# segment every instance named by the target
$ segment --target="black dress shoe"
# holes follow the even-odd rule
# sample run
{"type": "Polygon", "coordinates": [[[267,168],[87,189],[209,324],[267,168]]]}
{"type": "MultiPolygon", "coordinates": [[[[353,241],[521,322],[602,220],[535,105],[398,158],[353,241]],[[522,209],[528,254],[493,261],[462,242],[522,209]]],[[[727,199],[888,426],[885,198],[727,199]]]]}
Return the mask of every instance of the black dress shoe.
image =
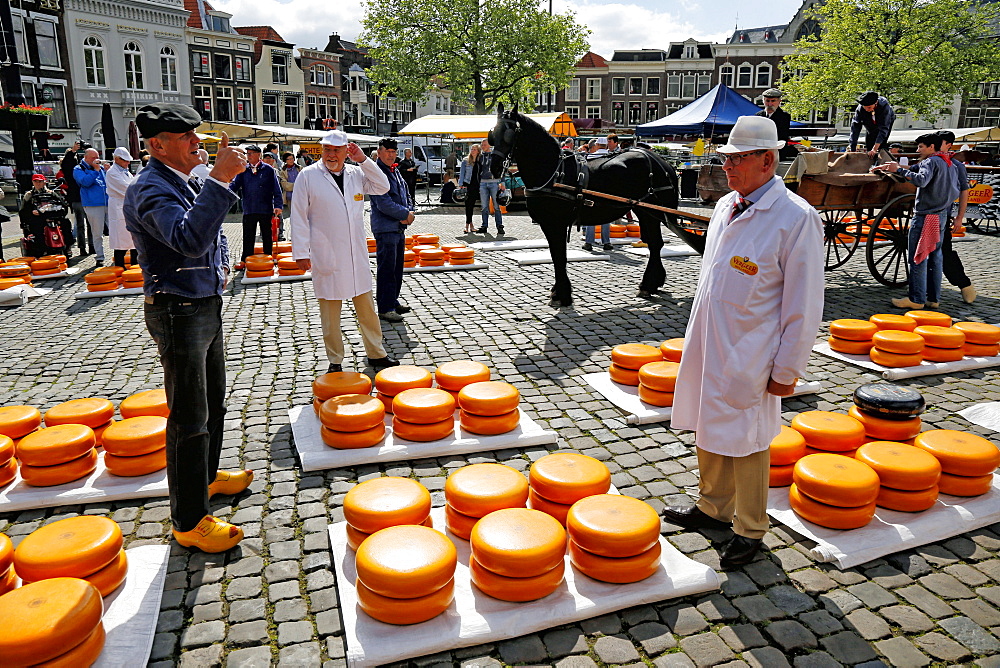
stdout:
{"type": "Polygon", "coordinates": [[[478,228],[480,229],[475,230],[476,233],[485,234],[488,232],[488,228],[484,227],[478,228]]]}
{"type": "Polygon", "coordinates": [[[731,524],[711,517],[695,506],[686,506],[688,507],[672,506],[666,507],[662,513],[664,520],[670,523],[691,529],[712,529],[721,530],[731,528],[731,524]]]}
{"type": "Polygon", "coordinates": [[[397,304],[395,311],[399,314],[405,314],[411,312],[412,308],[406,305],[402,304],[397,304]]]}
{"type": "Polygon", "coordinates": [[[731,568],[749,563],[753,560],[759,549],[762,543],[762,539],[753,539],[736,534],[724,547],[720,555],[720,565],[725,569],[731,568]]]}
{"type": "Polygon", "coordinates": [[[386,356],[387,357],[374,359],[369,357],[366,362],[377,370],[397,366],[401,363],[392,357],[386,356]]]}
{"type": "Polygon", "coordinates": [[[331,363],[328,368],[327,373],[342,372],[342,364],[333,364],[331,363]]]}
{"type": "Polygon", "coordinates": [[[505,235],[505,231],[503,227],[498,227],[497,232],[498,236],[502,236],[505,235]]]}

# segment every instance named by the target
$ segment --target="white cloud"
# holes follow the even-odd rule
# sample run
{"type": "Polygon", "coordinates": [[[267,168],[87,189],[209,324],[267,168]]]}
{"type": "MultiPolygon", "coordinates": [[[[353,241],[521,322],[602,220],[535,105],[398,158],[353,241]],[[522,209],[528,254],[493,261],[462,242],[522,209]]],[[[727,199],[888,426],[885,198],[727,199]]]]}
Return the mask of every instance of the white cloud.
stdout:
{"type": "Polygon", "coordinates": [[[335,33],[348,40],[354,41],[360,32],[363,13],[360,0],[293,0],[208,0],[214,8],[232,14],[232,26],[270,25],[287,41],[301,47],[322,48],[327,44],[330,34],[335,33]]]}

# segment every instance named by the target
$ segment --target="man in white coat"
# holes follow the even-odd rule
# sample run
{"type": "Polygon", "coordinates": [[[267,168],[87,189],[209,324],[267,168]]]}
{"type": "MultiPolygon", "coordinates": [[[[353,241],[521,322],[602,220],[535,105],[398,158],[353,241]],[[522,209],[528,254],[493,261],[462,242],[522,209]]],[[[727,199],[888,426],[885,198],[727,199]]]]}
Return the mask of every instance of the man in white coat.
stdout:
{"type": "Polygon", "coordinates": [[[127,230],[123,209],[126,190],[135,177],[128,169],[133,157],[125,147],[117,147],[113,153],[114,164],[109,168],[105,176],[108,199],[108,216],[109,242],[114,254],[114,264],[123,268],[126,266],[125,259],[127,251],[133,264],[138,263],[137,254],[130,234],[127,230]]]}
{"type": "Polygon", "coordinates": [[[340,321],[343,300],[352,299],[367,355],[367,362],[377,370],[398,365],[398,361],[388,356],[383,346],[381,329],[372,294],[372,281],[364,222],[364,194],[379,195],[389,191],[389,182],[382,171],[355,143],[348,143],[346,132],[334,129],[321,139],[322,155],[320,160],[303,169],[296,180],[296,195],[292,202],[291,217],[291,239],[293,256],[300,268],[312,273],[314,291],[318,299],[325,346],[330,366],[328,372],[342,372],[344,346],[340,321]],[[359,165],[346,165],[348,156],[359,165]]]}
{"type": "Polygon", "coordinates": [[[691,529],[733,529],[735,536],[720,550],[722,568],[730,568],[753,561],[769,525],[766,510],[769,473],[769,443],[780,431],[780,397],[789,396],[805,366],[822,317],[824,284],[823,231],[818,213],[800,197],[788,191],[774,172],[783,142],[778,140],[775,122],[761,116],[739,117],[727,144],[718,151],[726,156],[723,168],[732,191],[718,202],[709,225],[699,282],[687,328],[672,414],[672,427],[694,431],[700,473],[699,498],[694,506],[665,508],[664,520],[691,529]]]}

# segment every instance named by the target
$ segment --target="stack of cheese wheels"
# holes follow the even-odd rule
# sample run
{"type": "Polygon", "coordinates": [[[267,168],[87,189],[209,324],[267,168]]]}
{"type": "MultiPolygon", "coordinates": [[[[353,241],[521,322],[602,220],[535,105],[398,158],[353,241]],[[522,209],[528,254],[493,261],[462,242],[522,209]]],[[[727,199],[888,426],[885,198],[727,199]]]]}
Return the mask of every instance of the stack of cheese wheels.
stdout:
{"type": "Polygon", "coordinates": [[[950,327],[952,323],[952,319],[947,315],[943,313],[935,311],[919,310],[907,311],[905,316],[914,320],[918,326],[925,326],[930,325],[944,327],[950,327]]]}
{"type": "Polygon", "coordinates": [[[277,261],[277,274],[280,276],[301,276],[306,274],[306,270],[299,267],[298,263],[293,259],[282,259],[277,261]]]}
{"type": "Polygon", "coordinates": [[[426,250],[439,250],[437,245],[425,244],[416,244],[412,246],[411,250],[419,257],[420,253],[426,250]]]}
{"type": "Polygon", "coordinates": [[[57,258],[66,256],[57,256],[55,257],[43,257],[31,262],[29,266],[33,275],[38,276],[52,275],[64,270],[60,265],[65,263],[57,258]]]}
{"type": "Polygon", "coordinates": [[[456,407],[456,398],[444,390],[435,388],[411,388],[398,393],[393,397],[392,404],[393,419],[392,426],[394,436],[405,440],[419,442],[430,442],[446,438],[454,433],[454,414],[456,407]]]}
{"type": "Polygon", "coordinates": [[[85,515],[63,519],[41,527],[25,537],[17,547],[14,556],[14,568],[24,583],[67,577],[84,579],[97,588],[102,596],[107,596],[124,582],[127,572],[127,558],[123,547],[123,537],[119,526],[112,520],[105,517],[85,515]]]}
{"type": "Polygon", "coordinates": [[[875,441],[909,442],[919,434],[922,426],[922,420],[918,415],[905,419],[891,419],[867,413],[856,406],[851,406],[848,411],[848,415],[862,424],[865,432],[866,440],[875,441]]]}
{"type": "Polygon", "coordinates": [[[166,440],[167,418],[159,416],[150,415],[127,418],[110,426],[104,433],[103,444],[105,452],[104,463],[110,473],[119,476],[128,477],[144,475],[164,469],[166,465],[166,440]]]}
{"type": "Polygon", "coordinates": [[[448,476],[445,486],[446,514],[447,529],[460,538],[468,540],[474,526],[478,520],[492,512],[507,508],[526,507],[529,493],[528,481],[522,473],[505,465],[493,463],[483,463],[463,467],[448,476]]]}
{"type": "Polygon", "coordinates": [[[289,241],[277,241],[273,243],[273,248],[272,250],[275,255],[281,254],[292,253],[292,243],[289,241]]]}
{"type": "Polygon", "coordinates": [[[457,400],[460,390],[471,383],[489,381],[491,376],[489,368],[484,364],[470,360],[455,360],[441,365],[434,371],[434,379],[438,387],[452,394],[457,400]]]}
{"type": "Polygon", "coordinates": [[[48,427],[59,425],[73,424],[84,425],[91,428],[94,432],[97,447],[101,447],[103,432],[114,423],[113,417],[115,412],[114,406],[111,401],[103,398],[81,398],[59,404],[48,410],[45,414],[45,423],[48,427]]]}
{"type": "Polygon", "coordinates": [[[791,423],[791,428],[800,433],[804,439],[807,447],[806,454],[813,454],[817,452],[829,452],[853,457],[857,448],[866,442],[864,426],[858,420],[846,415],[824,411],[808,411],[795,416],[791,423]]]}
{"type": "Polygon", "coordinates": [[[377,373],[374,380],[378,399],[381,400],[387,412],[392,413],[392,399],[399,393],[407,389],[420,388],[431,388],[433,384],[432,373],[422,368],[410,365],[398,365],[400,366],[386,368],[377,373]]]}
{"type": "Polygon", "coordinates": [[[958,322],[953,324],[953,328],[962,332],[965,336],[964,352],[966,356],[975,357],[987,357],[1000,355],[1000,327],[976,322],[958,322]]]}
{"type": "Polygon", "coordinates": [[[142,288],[144,284],[144,280],[142,270],[139,268],[131,268],[124,271],[122,275],[122,287],[127,289],[136,288],[142,288]]]}
{"type": "Polygon", "coordinates": [[[404,238],[404,245],[406,249],[412,249],[415,243],[413,235],[406,235],[404,238]]]}
{"type": "Polygon", "coordinates": [[[431,499],[429,491],[417,481],[401,477],[380,477],[358,484],[350,489],[344,499],[343,511],[347,526],[348,545],[354,550],[373,533],[392,526],[421,524],[431,526],[431,499]]]}
{"type": "Polygon", "coordinates": [[[501,600],[519,602],[540,599],[554,592],[563,581],[565,572],[566,531],[560,523],[546,513],[526,508],[507,508],[490,513],[475,523],[470,535],[471,556],[469,566],[472,581],[483,593],[501,600]]]}
{"type": "Polygon", "coordinates": [[[170,415],[164,388],[141,391],[129,396],[120,403],[119,412],[123,418],[130,418],[144,416],[158,416],[166,418],[170,415]]]}
{"type": "Polygon", "coordinates": [[[656,511],[645,502],[624,495],[602,494],[585,498],[573,504],[569,512],[566,525],[569,538],[569,553],[572,564],[585,575],[600,581],[614,583],[630,583],[640,581],[654,574],[659,567],[661,548],[659,540],[660,522],[656,511]]]}
{"type": "Polygon", "coordinates": [[[419,233],[414,236],[415,244],[420,245],[431,245],[436,247],[440,245],[440,239],[439,235],[431,233],[419,233]]]}
{"type": "Polygon", "coordinates": [[[369,254],[377,252],[377,242],[375,238],[371,237],[366,237],[367,249],[369,254]]]}
{"type": "Polygon", "coordinates": [[[335,397],[349,394],[370,395],[372,388],[372,381],[367,375],[357,372],[331,372],[319,376],[312,382],[313,398],[313,406],[316,413],[318,415],[323,402],[335,397]]]}
{"type": "Polygon", "coordinates": [[[16,588],[18,583],[18,577],[12,566],[13,564],[14,549],[12,541],[6,534],[0,533],[0,596],[16,588]]]}
{"type": "Polygon", "coordinates": [[[30,278],[25,280],[20,277],[14,277],[6,278],[0,277],[0,291],[18,287],[22,285],[30,284],[30,278]]]}
{"type": "Polygon", "coordinates": [[[462,429],[477,435],[497,435],[514,430],[519,424],[520,413],[518,407],[520,395],[516,387],[508,383],[500,381],[484,381],[467,384],[459,391],[458,400],[460,409],[459,418],[462,429]]]}
{"type": "Polygon", "coordinates": [[[782,425],[779,434],[771,442],[769,446],[770,458],[769,487],[784,487],[792,484],[792,476],[795,463],[807,453],[806,441],[802,434],[792,428],[782,425]]]}
{"type": "Polygon", "coordinates": [[[443,266],[445,263],[445,255],[443,251],[437,248],[432,248],[425,250],[420,250],[418,254],[418,261],[420,266],[424,267],[443,266]]]}
{"type": "Polygon", "coordinates": [[[453,543],[440,532],[426,526],[402,525],[383,529],[368,538],[358,547],[355,560],[357,573],[356,589],[359,606],[371,617],[384,623],[403,625],[424,622],[444,612],[450,605],[454,597],[454,578],[457,562],[457,551],[453,543]]]}
{"type": "Polygon", "coordinates": [[[873,346],[872,337],[879,331],[878,326],[870,321],[855,319],[838,319],[830,323],[830,335],[828,342],[832,350],[846,354],[867,355],[873,346]]]}
{"type": "Polygon", "coordinates": [[[385,438],[385,408],[379,400],[367,394],[347,394],[333,397],[323,402],[320,408],[319,417],[321,424],[321,438],[326,445],[338,449],[355,449],[375,446],[385,438]]]}
{"type": "Polygon", "coordinates": [[[98,460],[95,435],[90,427],[80,424],[65,424],[46,428],[32,433],[20,440],[17,446],[17,456],[21,463],[20,470],[21,476],[25,483],[34,486],[52,486],[68,483],[87,476],[95,470],[98,460]]]}
{"type": "Polygon", "coordinates": [[[994,472],[1000,464],[1000,451],[995,444],[984,438],[970,433],[953,430],[931,430],[919,434],[914,441],[914,445],[936,457],[941,465],[941,476],[938,484],[941,493],[964,497],[981,495],[990,490],[993,484],[994,472]]]}
{"type": "Polygon", "coordinates": [[[403,254],[403,264],[404,268],[409,268],[417,266],[417,254],[411,250],[405,250],[403,254]]]}
{"type": "Polygon", "coordinates": [[[96,270],[86,275],[84,279],[87,286],[87,290],[93,292],[116,290],[119,286],[118,278],[114,272],[96,270]]]}
{"type": "Polygon", "coordinates": [[[609,369],[612,381],[622,384],[632,386],[639,386],[639,369],[645,364],[664,360],[659,348],[644,344],[621,344],[613,347],[612,352],[612,364],[609,369]]]}
{"type": "MultiPolygon", "coordinates": [[[[915,390],[888,383],[867,383],[856,388],[853,394],[854,403],[863,414],[894,420],[904,421],[919,416],[923,411],[926,405],[923,396],[915,390]]],[[[894,439],[882,438],[877,440],[896,440],[894,439]]]]}
{"type": "Polygon", "coordinates": [[[867,525],[874,516],[880,484],[878,475],[870,466],[858,460],[829,453],[807,455],[796,463],[793,470],[793,483],[789,489],[789,499],[792,510],[805,519],[820,526],[836,529],[852,529],[867,525]]]}
{"type": "MultiPolygon", "coordinates": [[[[15,447],[13,439],[0,433],[0,488],[9,484],[15,479],[17,471],[17,461],[14,456],[15,454],[15,447]]],[[[2,575],[0,575],[0,585],[2,585],[2,575]]]]}
{"type": "Polygon", "coordinates": [[[875,504],[886,509],[908,512],[920,512],[932,507],[938,498],[938,484],[941,473],[941,465],[935,457],[925,451],[910,445],[887,441],[872,441],[859,448],[855,456],[857,460],[870,466],[879,476],[880,488],[875,504]]]}
{"type": "Polygon", "coordinates": [[[886,367],[901,367],[918,366],[923,359],[924,339],[913,331],[891,330],[880,330],[872,337],[873,346],[869,353],[871,361],[886,367]]]}
{"type": "Polygon", "coordinates": [[[0,434],[7,436],[14,442],[15,448],[21,438],[39,429],[42,423],[42,417],[40,411],[35,407],[23,405],[0,406],[0,434]]]}
{"type": "Polygon", "coordinates": [[[0,281],[4,281],[0,285],[0,289],[5,289],[22,284],[30,284],[31,280],[31,269],[28,264],[18,263],[5,263],[0,266],[0,281]]]}
{"type": "Polygon", "coordinates": [[[0,638],[0,654],[5,666],[27,666],[31,665],[73,668],[90,666],[98,659],[104,646],[105,631],[101,620],[104,608],[100,593],[92,584],[77,578],[54,578],[24,586],[0,597],[0,619],[10,620],[0,638]]]}
{"type": "Polygon", "coordinates": [[[874,314],[868,320],[876,325],[880,331],[887,330],[907,331],[912,332],[918,325],[917,321],[910,317],[904,315],[892,314],[874,314]]]}
{"type": "Polygon", "coordinates": [[[440,244],[440,249],[444,252],[445,256],[445,261],[450,263],[450,255],[453,250],[460,250],[468,247],[463,243],[451,243],[449,244],[440,244]]]}
{"type": "Polygon", "coordinates": [[[637,238],[641,236],[641,226],[636,223],[631,223],[627,225],[627,236],[637,238]]]}
{"type": "Polygon", "coordinates": [[[245,261],[247,278],[260,278],[273,276],[275,264],[271,255],[261,253],[248,256],[245,261]]]}
{"type": "Polygon", "coordinates": [[[949,326],[929,325],[920,325],[913,331],[924,340],[923,359],[932,362],[951,362],[961,360],[964,356],[965,334],[959,330],[949,326]]]}
{"type": "Polygon", "coordinates": [[[639,369],[638,376],[639,380],[638,395],[641,401],[655,406],[664,407],[672,406],[679,363],[666,361],[658,361],[645,364],[639,369]]]}
{"type": "Polygon", "coordinates": [[[610,224],[610,238],[625,238],[627,235],[627,229],[626,225],[616,224],[610,224]]]}
{"type": "Polygon", "coordinates": [[[547,513],[564,525],[570,508],[575,502],[590,496],[607,493],[611,486],[611,478],[609,469],[597,459],[577,453],[562,452],[543,456],[533,463],[529,471],[529,504],[531,508],[547,513]]]}
{"type": "Polygon", "coordinates": [[[448,255],[448,262],[452,265],[464,265],[473,264],[475,261],[475,252],[474,248],[463,247],[459,248],[453,248],[448,255]]]}

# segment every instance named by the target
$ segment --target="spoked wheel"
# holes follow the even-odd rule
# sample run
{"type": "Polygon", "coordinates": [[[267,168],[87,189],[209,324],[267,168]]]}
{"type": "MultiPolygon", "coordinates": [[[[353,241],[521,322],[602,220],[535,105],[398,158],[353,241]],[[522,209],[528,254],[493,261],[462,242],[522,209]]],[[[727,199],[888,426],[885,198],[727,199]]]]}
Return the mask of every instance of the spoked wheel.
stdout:
{"type": "Polygon", "coordinates": [[[886,204],[872,223],[866,244],[866,260],[873,277],[881,283],[891,288],[907,285],[909,269],[907,259],[908,236],[915,198],[911,193],[895,198],[886,204]]]}
{"type": "Polygon", "coordinates": [[[861,220],[854,212],[845,210],[826,210],[821,212],[824,225],[825,262],[824,268],[828,271],[840,267],[848,261],[857,249],[861,236],[861,220]]]}
{"type": "Polygon", "coordinates": [[[706,234],[709,223],[687,219],[683,219],[673,215],[666,215],[664,222],[667,228],[689,246],[700,254],[704,253],[706,234]]]}
{"type": "Polygon", "coordinates": [[[973,228],[976,231],[983,234],[992,235],[1000,235],[1000,221],[991,218],[987,219],[976,219],[966,218],[966,225],[973,228]]]}

